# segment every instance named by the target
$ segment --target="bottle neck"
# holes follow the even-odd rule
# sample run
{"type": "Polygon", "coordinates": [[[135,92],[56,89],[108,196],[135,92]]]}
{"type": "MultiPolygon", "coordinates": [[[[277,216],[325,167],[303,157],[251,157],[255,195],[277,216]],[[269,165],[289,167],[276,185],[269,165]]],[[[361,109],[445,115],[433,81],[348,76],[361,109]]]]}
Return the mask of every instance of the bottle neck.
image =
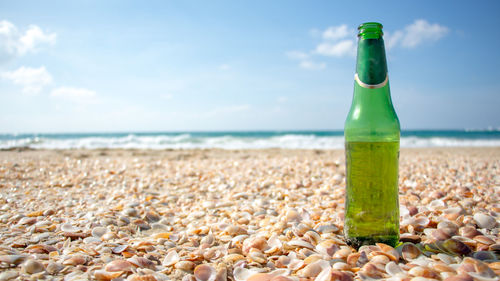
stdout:
{"type": "Polygon", "coordinates": [[[365,38],[361,36],[358,42],[358,46],[356,70],[356,74],[358,81],[362,87],[370,88],[383,86],[383,82],[387,83],[387,64],[386,60],[384,42],[382,37],[374,38],[365,38]]]}

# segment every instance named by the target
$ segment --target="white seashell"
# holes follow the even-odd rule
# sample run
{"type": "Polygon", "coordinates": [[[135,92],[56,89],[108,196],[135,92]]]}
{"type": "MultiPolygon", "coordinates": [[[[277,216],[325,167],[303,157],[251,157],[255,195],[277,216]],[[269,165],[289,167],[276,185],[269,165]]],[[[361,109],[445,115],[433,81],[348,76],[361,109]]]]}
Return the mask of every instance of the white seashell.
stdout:
{"type": "Polygon", "coordinates": [[[175,251],[170,251],[165,257],[162,263],[162,265],[167,266],[171,266],[175,264],[180,261],[180,258],[177,252],[175,251]]]}
{"type": "Polygon", "coordinates": [[[481,281],[497,281],[500,279],[497,277],[488,277],[484,276],[479,273],[473,272],[468,272],[467,274],[474,278],[474,280],[481,281]]]}
{"type": "Polygon", "coordinates": [[[330,265],[328,261],[323,260],[319,260],[309,264],[302,269],[302,275],[306,277],[315,277],[322,271],[326,268],[330,268],[330,265]]]}
{"type": "Polygon", "coordinates": [[[197,281],[215,281],[217,272],[216,271],[213,267],[207,264],[202,264],[195,267],[194,271],[194,275],[197,281]]]}
{"type": "Polygon", "coordinates": [[[267,242],[268,246],[268,248],[264,251],[266,254],[273,253],[279,250],[282,246],[282,242],[281,242],[276,234],[275,234],[269,238],[267,242]]]}
{"type": "Polygon", "coordinates": [[[307,248],[313,250],[314,248],[314,246],[312,244],[302,240],[296,239],[295,239],[288,242],[287,241],[287,245],[291,246],[292,247],[296,247],[307,248]]]}
{"type": "Polygon", "coordinates": [[[258,272],[254,270],[250,270],[242,267],[235,267],[233,271],[233,276],[235,280],[236,281],[245,281],[253,275],[257,274],[258,272]]]}
{"type": "Polygon", "coordinates": [[[317,281],[331,281],[332,275],[332,268],[330,267],[326,267],[318,274],[314,280],[317,281]]]}
{"type": "Polygon", "coordinates": [[[404,274],[404,272],[395,262],[391,261],[385,265],[385,270],[389,275],[394,276],[399,276],[404,274]]]}
{"type": "Polygon", "coordinates": [[[442,201],[444,200],[437,199],[432,201],[428,204],[428,208],[434,211],[444,209],[446,207],[444,202],[442,201]]]}
{"type": "Polygon", "coordinates": [[[93,237],[98,238],[102,237],[108,230],[106,227],[97,227],[93,228],[91,233],[93,237]]]}
{"type": "Polygon", "coordinates": [[[78,232],[80,229],[76,227],[75,227],[68,223],[65,223],[61,225],[60,229],[65,232],[78,232]]]}
{"type": "Polygon", "coordinates": [[[497,223],[494,217],[481,213],[476,213],[473,217],[477,224],[480,228],[491,229],[493,229],[497,223]]]}

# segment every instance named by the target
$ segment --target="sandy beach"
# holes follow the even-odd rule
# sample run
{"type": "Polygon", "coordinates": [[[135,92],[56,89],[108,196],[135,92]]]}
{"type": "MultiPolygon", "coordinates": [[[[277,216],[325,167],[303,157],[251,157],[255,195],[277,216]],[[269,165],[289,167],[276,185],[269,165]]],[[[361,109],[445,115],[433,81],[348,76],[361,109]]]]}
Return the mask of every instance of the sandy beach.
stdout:
{"type": "Polygon", "coordinates": [[[402,149],[400,155],[401,245],[395,248],[382,244],[363,246],[358,251],[346,245],[342,233],[344,208],[345,170],[343,150],[295,150],[277,149],[255,150],[108,150],[0,150],[0,280],[221,280],[374,280],[497,280],[500,273],[500,147],[487,148],[438,148],[402,149]]]}

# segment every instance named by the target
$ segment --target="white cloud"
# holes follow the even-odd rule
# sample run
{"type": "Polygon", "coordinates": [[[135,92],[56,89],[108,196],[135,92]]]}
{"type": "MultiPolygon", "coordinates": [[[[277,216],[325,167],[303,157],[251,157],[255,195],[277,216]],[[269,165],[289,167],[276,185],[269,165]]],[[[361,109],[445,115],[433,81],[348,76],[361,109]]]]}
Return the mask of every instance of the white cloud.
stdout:
{"type": "Polygon", "coordinates": [[[96,103],[96,92],[94,91],[82,88],[64,87],[60,87],[55,89],[51,92],[50,96],[54,98],[58,98],[78,103],[96,103]]]}
{"type": "Polygon", "coordinates": [[[304,69],[311,70],[320,70],[326,68],[326,64],[322,62],[315,62],[310,59],[311,55],[310,54],[298,51],[290,51],[286,53],[286,54],[288,58],[299,61],[299,66],[304,69]]]}
{"type": "Polygon", "coordinates": [[[354,32],[345,24],[344,24],[337,26],[333,26],[326,29],[322,34],[323,39],[330,40],[336,40],[341,39],[353,34],[354,32]]]}
{"type": "Polygon", "coordinates": [[[38,25],[30,25],[25,32],[20,32],[15,25],[8,21],[2,20],[0,23],[0,61],[7,60],[17,56],[21,56],[31,52],[36,52],[41,45],[51,45],[55,44],[57,36],[56,33],[49,33],[42,30],[38,25]]]}
{"type": "Polygon", "coordinates": [[[15,84],[23,86],[23,93],[30,94],[35,94],[39,93],[44,86],[50,84],[52,81],[52,77],[47,71],[44,66],[38,68],[34,68],[26,67],[22,66],[16,70],[1,73],[1,77],[5,79],[11,80],[15,84]]]}
{"type": "Polygon", "coordinates": [[[340,57],[349,56],[355,56],[356,52],[356,45],[354,41],[355,40],[344,40],[334,43],[324,42],[318,45],[315,50],[314,52],[321,55],[328,56],[340,57]]]}
{"type": "Polygon", "coordinates": [[[399,45],[399,46],[407,48],[412,48],[427,42],[433,42],[438,40],[445,36],[449,32],[449,28],[436,23],[432,24],[423,19],[419,19],[414,21],[413,23],[407,26],[402,30],[398,30],[393,33],[387,33],[385,34],[387,48],[389,49],[399,45]]]}
{"type": "Polygon", "coordinates": [[[326,68],[326,64],[322,62],[318,63],[310,60],[304,60],[300,62],[299,66],[302,68],[310,70],[320,70],[326,68]]]}

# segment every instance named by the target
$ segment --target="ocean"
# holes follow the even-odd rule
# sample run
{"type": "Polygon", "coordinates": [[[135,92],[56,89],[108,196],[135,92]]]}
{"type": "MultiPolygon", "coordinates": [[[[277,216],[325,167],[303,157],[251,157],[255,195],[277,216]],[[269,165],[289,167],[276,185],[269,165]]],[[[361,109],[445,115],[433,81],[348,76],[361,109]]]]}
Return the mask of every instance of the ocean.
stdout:
{"type": "MultiPolygon", "coordinates": [[[[0,134],[0,149],[26,148],[39,149],[92,149],[113,148],[136,149],[194,149],[198,148],[245,149],[279,148],[290,149],[340,149],[344,147],[343,131],[232,131],[210,132],[152,132],[94,133],[7,134],[0,134]]],[[[500,130],[404,130],[401,134],[401,147],[485,147],[500,146],[500,130]]]]}

